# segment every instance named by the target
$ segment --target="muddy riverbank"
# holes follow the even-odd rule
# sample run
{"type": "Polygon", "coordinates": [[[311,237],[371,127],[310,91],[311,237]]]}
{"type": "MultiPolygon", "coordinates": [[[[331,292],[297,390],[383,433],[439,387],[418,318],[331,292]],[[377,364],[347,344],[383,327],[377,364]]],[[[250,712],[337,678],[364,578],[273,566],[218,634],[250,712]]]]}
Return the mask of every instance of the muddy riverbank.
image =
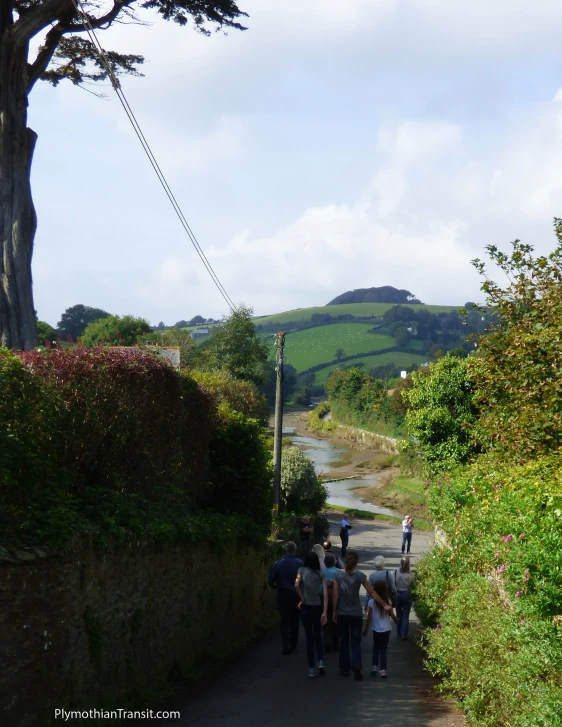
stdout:
{"type": "Polygon", "coordinates": [[[388,462],[388,454],[378,449],[367,447],[351,447],[349,441],[335,437],[324,438],[307,428],[307,414],[295,413],[291,412],[284,417],[284,437],[290,439],[292,443],[300,448],[314,463],[316,472],[322,475],[329,493],[328,502],[339,507],[361,510],[401,519],[404,514],[378,501],[376,493],[380,486],[387,482],[388,473],[381,469],[381,463],[385,457],[388,462]]]}

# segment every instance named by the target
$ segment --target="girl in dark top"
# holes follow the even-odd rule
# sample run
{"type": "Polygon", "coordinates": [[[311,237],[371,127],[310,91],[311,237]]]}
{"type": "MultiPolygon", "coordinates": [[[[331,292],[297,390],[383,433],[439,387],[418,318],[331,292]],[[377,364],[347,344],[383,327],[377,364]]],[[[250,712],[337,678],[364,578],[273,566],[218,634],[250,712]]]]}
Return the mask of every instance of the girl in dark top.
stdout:
{"type": "Polygon", "coordinates": [[[320,564],[318,556],[315,552],[311,551],[304,557],[304,565],[299,569],[295,583],[295,589],[300,600],[299,605],[302,621],[306,636],[307,645],[308,677],[315,677],[315,646],[318,660],[318,672],[322,677],[325,673],[324,656],[324,649],[322,635],[322,627],[327,620],[328,597],[326,580],[320,569],[320,564]]]}

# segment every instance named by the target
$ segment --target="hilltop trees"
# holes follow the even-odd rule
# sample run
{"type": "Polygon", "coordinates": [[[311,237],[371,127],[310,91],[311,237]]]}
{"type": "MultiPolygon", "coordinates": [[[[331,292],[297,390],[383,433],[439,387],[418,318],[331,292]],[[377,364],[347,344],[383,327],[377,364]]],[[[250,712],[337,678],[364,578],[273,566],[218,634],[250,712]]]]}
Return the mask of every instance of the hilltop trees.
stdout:
{"type": "MultiPolygon", "coordinates": [[[[84,37],[86,27],[84,18],[77,13],[73,0],[3,0],[0,4],[0,180],[0,345],[20,349],[32,347],[36,341],[36,323],[33,303],[31,265],[34,239],[37,221],[30,187],[30,173],[37,135],[27,124],[28,96],[39,79],[56,86],[65,79],[78,86],[84,83],[107,80],[109,74],[90,41],[84,37]]],[[[171,20],[183,26],[191,19],[195,28],[208,36],[212,27],[225,30],[229,28],[245,29],[237,20],[245,15],[232,0],[81,0],[90,25],[97,31],[107,30],[116,22],[142,21],[144,15],[156,11],[164,20],[171,20]]],[[[108,51],[108,61],[113,74],[125,73],[139,75],[138,67],[143,61],[142,56],[108,51]]]]}
{"type": "Polygon", "coordinates": [[[376,288],[356,289],[345,293],[338,296],[328,303],[328,305],[359,303],[388,303],[399,304],[403,303],[422,304],[413,294],[406,290],[399,290],[391,286],[383,286],[376,288]]]}

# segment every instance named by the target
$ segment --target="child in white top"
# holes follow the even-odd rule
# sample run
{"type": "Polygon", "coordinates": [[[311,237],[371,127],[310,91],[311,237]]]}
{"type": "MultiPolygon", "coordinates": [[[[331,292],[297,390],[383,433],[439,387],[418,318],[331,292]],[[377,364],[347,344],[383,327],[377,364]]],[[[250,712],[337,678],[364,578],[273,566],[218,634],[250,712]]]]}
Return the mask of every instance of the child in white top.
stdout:
{"type": "MultiPolygon", "coordinates": [[[[391,618],[396,624],[398,621],[393,611],[386,611],[377,603],[371,598],[368,603],[368,614],[366,624],[362,636],[366,636],[370,626],[373,634],[373,647],[371,676],[376,676],[380,661],[380,677],[387,677],[387,650],[391,629],[391,618]]],[[[377,581],[373,586],[374,590],[386,603],[391,604],[390,594],[387,585],[384,581],[377,581]]]]}

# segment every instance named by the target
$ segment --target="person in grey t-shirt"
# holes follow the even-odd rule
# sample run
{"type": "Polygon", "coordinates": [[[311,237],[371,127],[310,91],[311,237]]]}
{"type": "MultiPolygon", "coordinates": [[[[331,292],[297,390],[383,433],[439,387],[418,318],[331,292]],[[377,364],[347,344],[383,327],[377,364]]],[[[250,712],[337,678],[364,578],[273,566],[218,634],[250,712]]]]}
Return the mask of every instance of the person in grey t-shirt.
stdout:
{"type": "Polygon", "coordinates": [[[320,562],[318,556],[314,551],[309,551],[305,557],[303,567],[299,568],[295,584],[295,589],[300,599],[299,606],[302,621],[306,636],[307,645],[308,677],[315,677],[314,661],[315,647],[318,659],[318,672],[322,677],[325,673],[323,637],[322,639],[322,627],[327,620],[328,597],[326,580],[320,568],[320,562]]]}
{"type": "Polygon", "coordinates": [[[334,607],[334,621],[338,624],[340,633],[340,641],[339,664],[341,674],[348,677],[352,669],[356,680],[363,680],[362,669],[361,644],[363,620],[360,593],[361,585],[365,588],[371,597],[376,601],[386,610],[392,610],[392,606],[385,603],[373,589],[364,573],[357,570],[358,556],[356,551],[351,550],[347,552],[345,563],[345,570],[336,572],[334,579],[333,599],[334,607]]]}

